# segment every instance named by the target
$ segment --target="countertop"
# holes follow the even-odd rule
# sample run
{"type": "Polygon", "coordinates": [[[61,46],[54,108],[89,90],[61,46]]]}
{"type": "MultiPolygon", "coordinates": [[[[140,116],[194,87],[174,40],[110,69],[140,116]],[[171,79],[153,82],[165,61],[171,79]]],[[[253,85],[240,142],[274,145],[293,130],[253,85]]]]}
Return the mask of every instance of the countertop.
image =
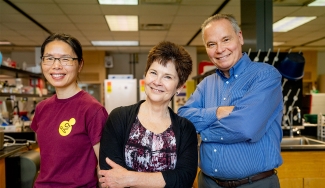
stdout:
{"type": "Polygon", "coordinates": [[[35,133],[32,131],[27,131],[23,132],[4,132],[4,135],[6,135],[18,140],[24,141],[25,142],[21,142],[14,144],[16,145],[4,147],[1,151],[0,149],[0,159],[7,157],[16,153],[21,152],[27,151],[32,149],[36,149],[38,146],[38,144],[37,143],[27,142],[28,140],[31,141],[35,141],[36,139],[35,133]]]}
{"type": "Polygon", "coordinates": [[[35,149],[39,146],[36,144],[32,144],[28,146],[26,145],[17,145],[5,147],[1,150],[0,151],[0,159],[4,158],[17,153],[20,152],[22,152],[27,151],[33,149],[35,149]]]}
{"type": "Polygon", "coordinates": [[[301,152],[308,151],[325,151],[325,138],[320,137],[316,136],[307,136],[301,135],[299,136],[294,136],[294,138],[304,137],[320,141],[324,142],[324,144],[310,145],[296,145],[292,147],[287,145],[281,146],[281,151],[303,151],[301,152]]]}
{"type": "Polygon", "coordinates": [[[17,145],[15,146],[4,147],[1,151],[0,149],[0,159],[7,157],[16,153],[24,151],[28,151],[28,147],[26,146],[17,145]]]}

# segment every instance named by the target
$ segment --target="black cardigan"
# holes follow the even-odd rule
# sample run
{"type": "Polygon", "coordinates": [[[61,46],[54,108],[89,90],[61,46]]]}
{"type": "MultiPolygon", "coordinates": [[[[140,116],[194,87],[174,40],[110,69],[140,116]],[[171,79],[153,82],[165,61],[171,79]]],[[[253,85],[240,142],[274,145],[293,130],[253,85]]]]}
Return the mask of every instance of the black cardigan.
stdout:
{"type": "MultiPolygon", "coordinates": [[[[165,187],[176,188],[191,188],[196,176],[198,162],[197,135],[193,124],[188,120],[179,116],[169,108],[169,111],[172,123],[172,128],[175,134],[177,151],[177,161],[175,169],[161,172],[166,183],[165,187]]],[[[100,168],[104,170],[112,168],[106,163],[105,158],[108,157],[116,163],[129,170],[137,171],[126,166],[125,159],[125,146],[129,137],[131,128],[137,117],[140,105],[145,101],[141,101],[133,105],[124,107],[119,107],[113,110],[110,114],[105,125],[100,143],[100,149],[99,160],[100,168]]]]}

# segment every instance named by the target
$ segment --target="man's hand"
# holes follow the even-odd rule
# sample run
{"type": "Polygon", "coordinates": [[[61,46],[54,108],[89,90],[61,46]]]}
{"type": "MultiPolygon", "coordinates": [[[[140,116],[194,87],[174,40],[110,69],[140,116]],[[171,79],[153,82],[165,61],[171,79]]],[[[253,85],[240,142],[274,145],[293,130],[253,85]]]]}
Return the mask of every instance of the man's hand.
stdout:
{"type": "Polygon", "coordinates": [[[218,108],[216,112],[216,115],[218,119],[221,119],[230,115],[230,114],[233,110],[235,106],[222,106],[218,108]]]}
{"type": "Polygon", "coordinates": [[[117,188],[118,188],[128,187],[127,183],[128,183],[127,173],[128,175],[129,171],[114,162],[108,158],[106,158],[106,161],[108,165],[112,167],[112,169],[108,170],[101,170],[97,173],[103,177],[99,178],[99,182],[100,182],[102,187],[117,188]]]}

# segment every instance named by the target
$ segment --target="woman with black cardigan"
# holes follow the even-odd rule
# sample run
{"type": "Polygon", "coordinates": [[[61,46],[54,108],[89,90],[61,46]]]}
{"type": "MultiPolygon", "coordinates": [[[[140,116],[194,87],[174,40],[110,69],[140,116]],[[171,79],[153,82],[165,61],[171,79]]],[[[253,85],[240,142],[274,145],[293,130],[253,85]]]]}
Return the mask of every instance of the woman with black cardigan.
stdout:
{"type": "Polygon", "coordinates": [[[146,100],[141,101],[136,104],[129,106],[116,108],[111,112],[104,128],[100,144],[100,155],[99,160],[101,169],[98,174],[102,176],[99,180],[102,187],[108,187],[112,188],[119,187],[155,187],[188,188],[192,187],[196,174],[198,161],[197,144],[197,137],[195,129],[192,123],[186,119],[179,116],[168,106],[173,96],[181,91],[188,77],[192,70],[192,61],[190,56],[183,47],[170,42],[161,42],[150,50],[147,61],[145,73],[145,91],[147,96],[146,100]]]}

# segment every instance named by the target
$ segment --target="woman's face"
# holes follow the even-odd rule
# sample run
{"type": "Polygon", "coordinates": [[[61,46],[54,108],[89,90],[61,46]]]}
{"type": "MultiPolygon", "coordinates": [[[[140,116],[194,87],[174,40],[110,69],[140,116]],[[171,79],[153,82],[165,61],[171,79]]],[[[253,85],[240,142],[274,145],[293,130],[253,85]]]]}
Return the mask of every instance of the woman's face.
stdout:
{"type": "Polygon", "coordinates": [[[164,103],[165,102],[169,103],[170,99],[174,96],[177,90],[177,86],[179,82],[179,79],[174,63],[170,62],[166,63],[166,67],[156,61],[151,64],[151,65],[146,74],[145,79],[145,91],[148,99],[156,102],[160,102],[164,103]]]}
{"type": "MultiPolygon", "coordinates": [[[[62,89],[68,88],[77,85],[77,76],[80,71],[81,71],[82,65],[83,64],[79,65],[78,60],[71,60],[69,65],[62,65],[60,61],[57,59],[55,59],[53,64],[52,65],[41,63],[42,67],[42,70],[45,77],[50,84],[57,89],[59,88],[62,89]]],[[[58,40],[56,40],[49,43],[45,46],[43,57],[47,57],[60,58],[64,57],[71,58],[77,58],[77,56],[74,52],[72,48],[66,43],[62,41],[58,40]]]]}

